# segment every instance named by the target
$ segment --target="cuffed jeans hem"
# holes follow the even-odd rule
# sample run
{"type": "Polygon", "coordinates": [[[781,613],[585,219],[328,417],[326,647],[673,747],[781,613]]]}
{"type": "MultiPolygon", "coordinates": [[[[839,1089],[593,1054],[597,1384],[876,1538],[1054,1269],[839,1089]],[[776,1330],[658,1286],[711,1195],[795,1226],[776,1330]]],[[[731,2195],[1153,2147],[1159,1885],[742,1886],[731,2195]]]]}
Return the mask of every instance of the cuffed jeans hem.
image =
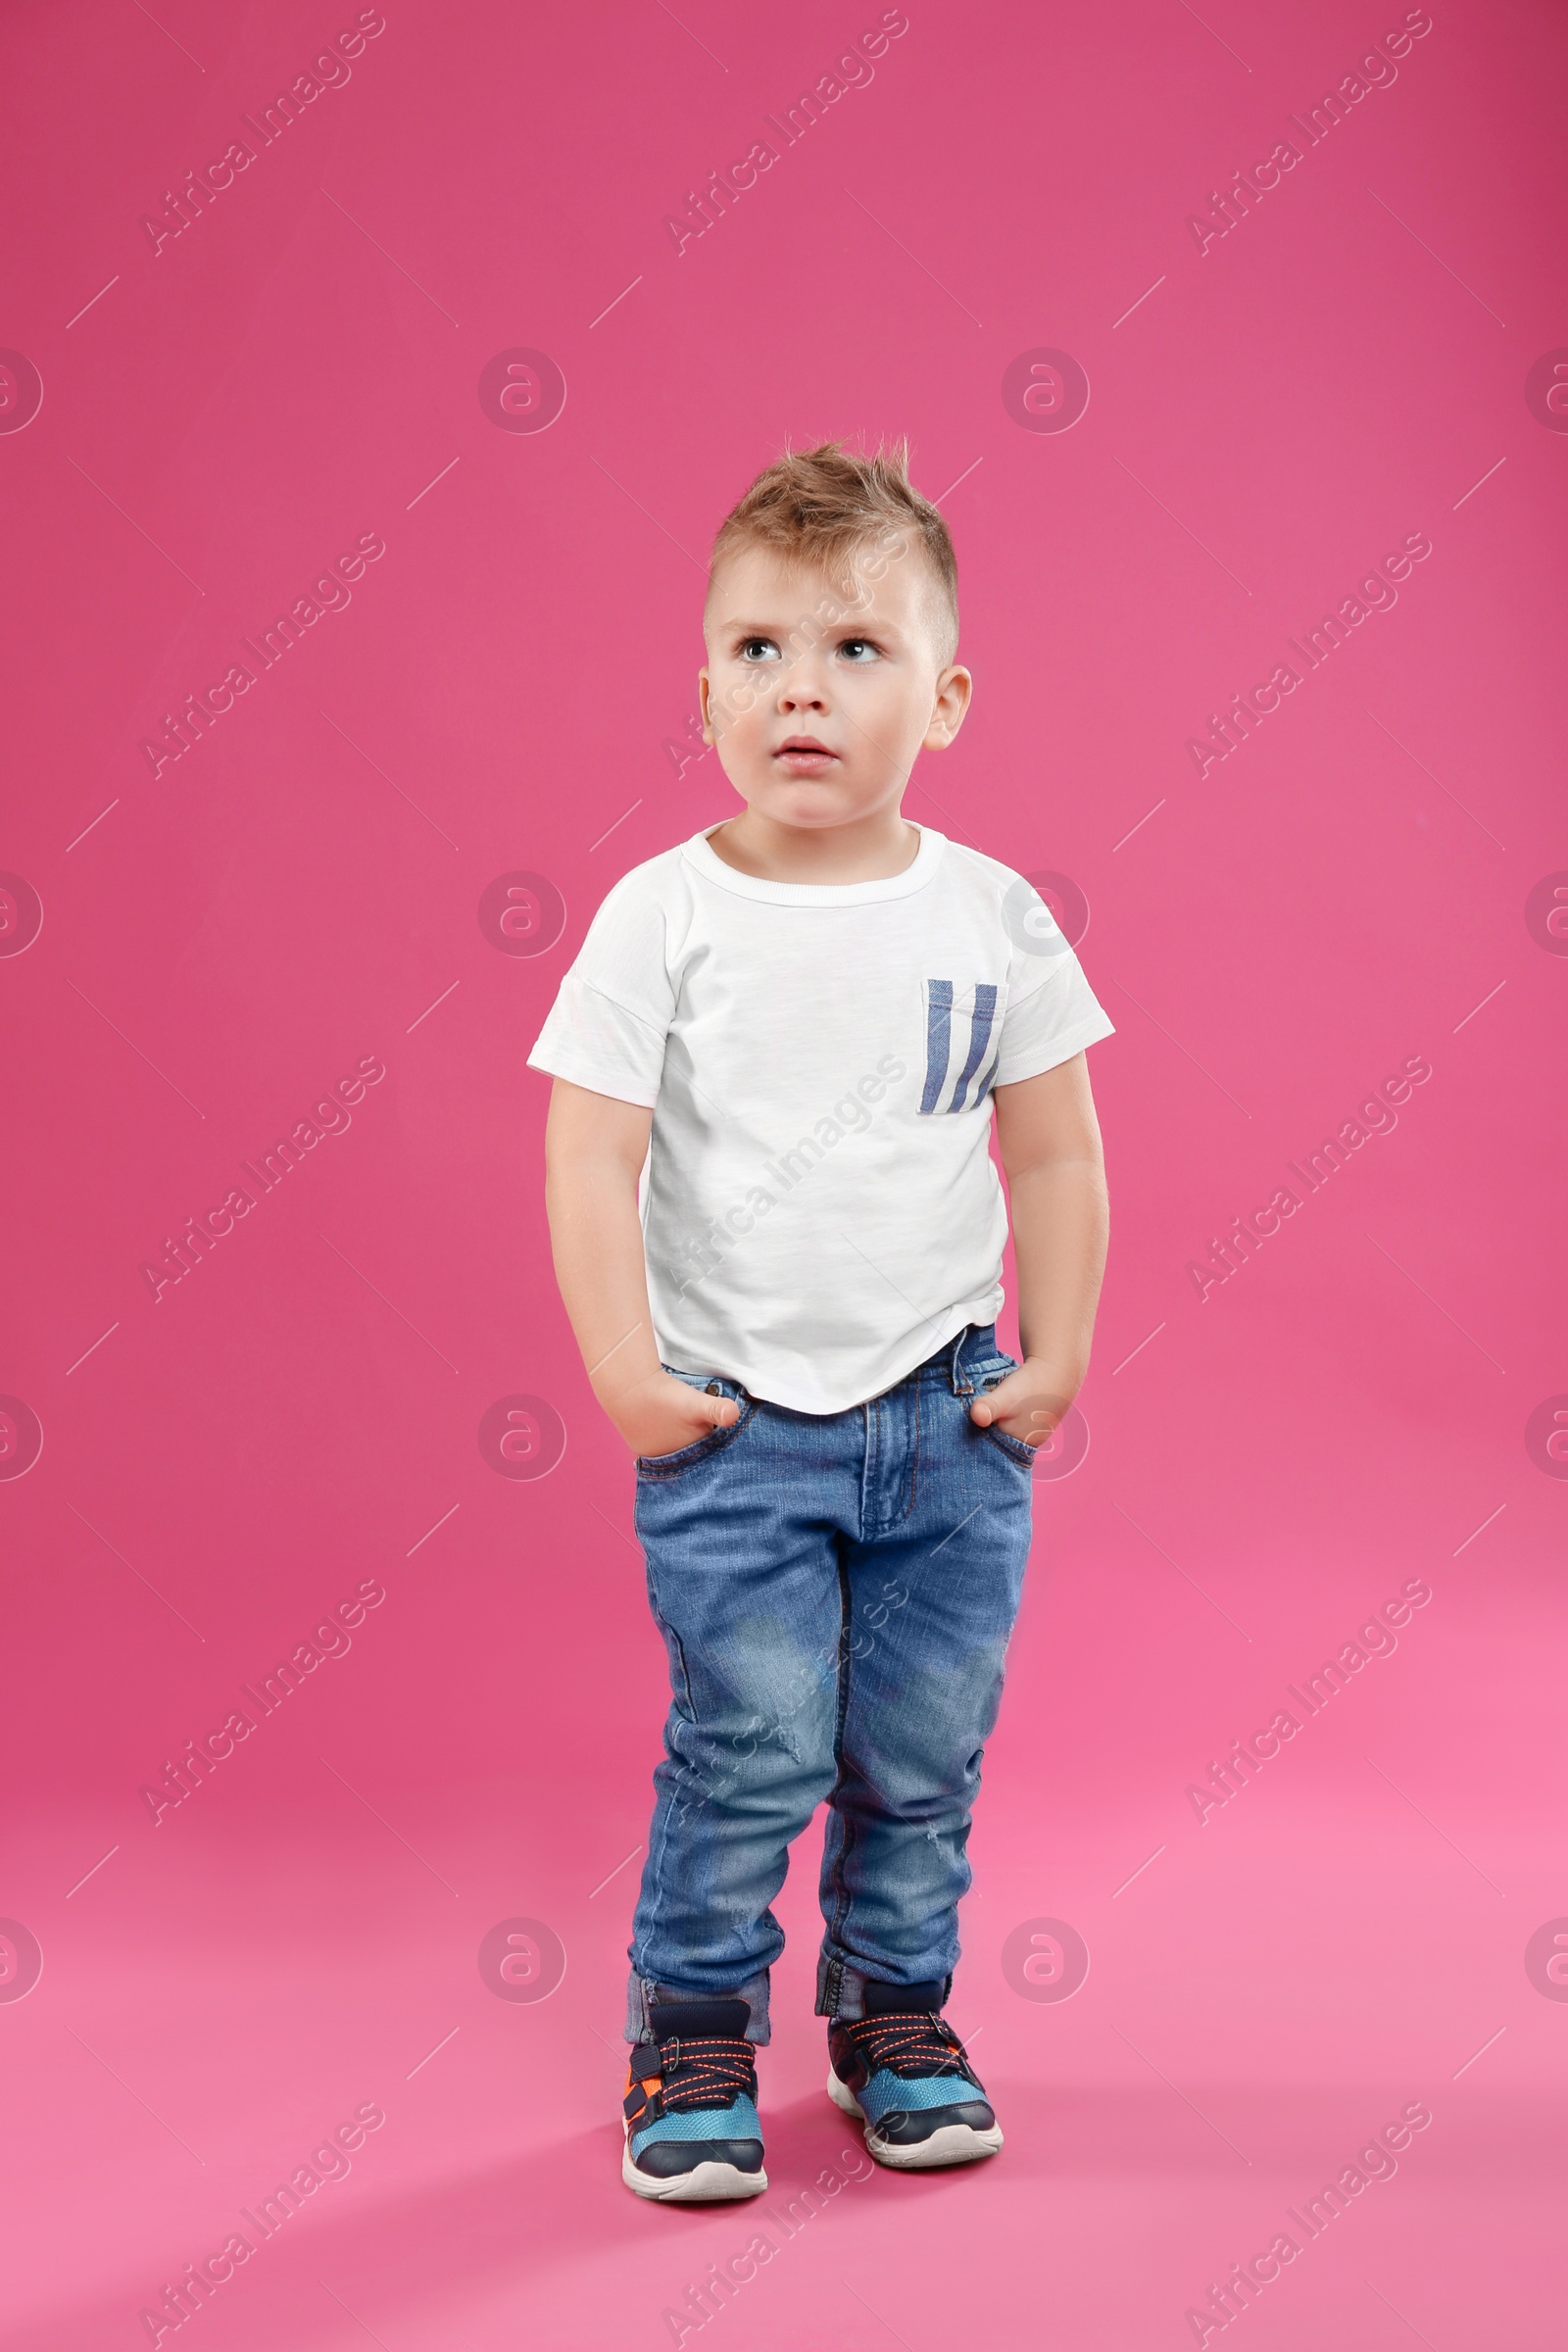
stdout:
{"type": "Polygon", "coordinates": [[[709,1989],[682,1988],[644,1980],[633,1970],[629,1978],[625,2039],[633,2045],[653,2040],[649,2010],[653,2003],[675,2003],[736,1996],[749,2004],[750,2016],[746,2038],[755,2044],[763,2045],[770,2041],[769,1978],[766,1970],[721,1992],[709,1989]]]}
{"type": "MultiPolygon", "coordinates": [[[[815,2014],[854,2022],[864,2015],[863,1988],[867,1982],[898,1983],[896,1979],[872,1978],[858,1968],[841,1954],[825,1951],[819,1957],[815,2014]]],[[[949,1971],[944,1980],[943,2005],[952,1992],[953,1975],[949,1971]]],[[[930,1979],[909,1980],[924,1983],[930,1979]]]]}

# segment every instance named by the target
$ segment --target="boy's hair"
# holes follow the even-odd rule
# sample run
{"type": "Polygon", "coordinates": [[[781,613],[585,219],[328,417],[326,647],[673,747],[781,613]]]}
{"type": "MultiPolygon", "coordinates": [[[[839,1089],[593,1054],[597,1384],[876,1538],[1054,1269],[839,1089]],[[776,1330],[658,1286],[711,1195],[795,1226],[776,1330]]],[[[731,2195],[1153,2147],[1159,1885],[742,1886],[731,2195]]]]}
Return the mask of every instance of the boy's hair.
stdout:
{"type": "Polygon", "coordinates": [[[956,556],[945,519],[908,480],[908,443],[903,439],[867,458],[830,440],[808,452],[787,451],[758,476],[718,528],[710,557],[710,589],[721,560],[745,546],[760,546],[840,580],[854,571],[857,559],[874,540],[884,566],[914,549],[924,555],[936,592],[936,634],[942,666],[953,661],[958,634],[956,556]]]}

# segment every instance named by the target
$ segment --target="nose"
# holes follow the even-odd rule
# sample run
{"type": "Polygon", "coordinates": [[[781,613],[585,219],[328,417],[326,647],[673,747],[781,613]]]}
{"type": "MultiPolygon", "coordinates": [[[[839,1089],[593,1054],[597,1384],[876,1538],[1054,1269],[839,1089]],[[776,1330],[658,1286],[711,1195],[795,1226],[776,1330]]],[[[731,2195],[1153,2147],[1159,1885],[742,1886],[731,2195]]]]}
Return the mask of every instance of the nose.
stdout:
{"type": "Polygon", "coordinates": [[[808,652],[801,655],[782,671],[777,696],[777,708],[782,712],[825,711],[827,705],[825,685],[814,654],[808,652]]]}

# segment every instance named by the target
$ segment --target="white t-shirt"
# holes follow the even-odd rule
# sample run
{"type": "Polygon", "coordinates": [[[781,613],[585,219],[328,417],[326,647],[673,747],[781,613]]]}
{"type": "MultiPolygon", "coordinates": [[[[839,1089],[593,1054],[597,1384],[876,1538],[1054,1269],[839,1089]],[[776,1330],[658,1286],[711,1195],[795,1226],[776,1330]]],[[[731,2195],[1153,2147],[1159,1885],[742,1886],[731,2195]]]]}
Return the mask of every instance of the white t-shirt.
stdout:
{"type": "Polygon", "coordinates": [[[753,878],[728,866],[702,834],[629,871],[604,899],[528,1059],[534,1068],[655,1111],[641,1200],[651,1305],[662,1360],[684,1371],[727,1374],[756,1396],[808,1413],[836,1413],[885,1392],[969,1323],[991,1323],[1001,1303],[1006,1209],[989,1149],[992,1087],[1035,1077],[1113,1032],[1075,956],[1033,886],[999,862],[923,827],[914,862],[894,877],[844,885],[796,885],[753,878]]]}

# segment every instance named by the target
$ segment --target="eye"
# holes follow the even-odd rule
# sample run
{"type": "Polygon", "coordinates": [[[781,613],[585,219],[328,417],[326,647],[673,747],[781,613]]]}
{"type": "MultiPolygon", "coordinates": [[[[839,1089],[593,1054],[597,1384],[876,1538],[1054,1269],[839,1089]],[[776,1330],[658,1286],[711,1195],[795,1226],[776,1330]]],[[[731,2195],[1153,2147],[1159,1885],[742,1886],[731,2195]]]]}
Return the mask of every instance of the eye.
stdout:
{"type": "Polygon", "coordinates": [[[872,641],[862,638],[853,638],[842,642],[839,648],[840,656],[858,665],[864,665],[880,657],[880,650],[872,641]]]}
{"type": "Polygon", "coordinates": [[[777,656],[778,648],[775,642],[763,636],[752,636],[742,640],[738,650],[739,658],[745,662],[755,663],[777,656]]]}

